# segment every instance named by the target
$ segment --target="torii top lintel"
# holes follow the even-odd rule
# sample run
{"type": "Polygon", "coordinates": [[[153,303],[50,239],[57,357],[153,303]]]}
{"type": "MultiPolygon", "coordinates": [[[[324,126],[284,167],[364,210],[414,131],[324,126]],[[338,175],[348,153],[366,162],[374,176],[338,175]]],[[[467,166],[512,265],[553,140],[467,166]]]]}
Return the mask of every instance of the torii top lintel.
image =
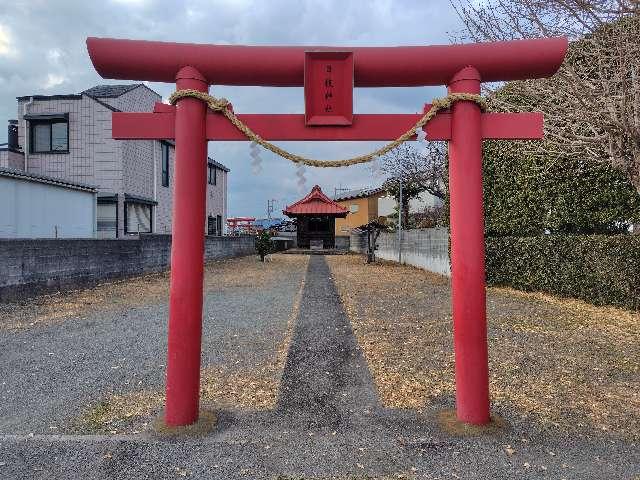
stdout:
{"type": "Polygon", "coordinates": [[[93,65],[103,78],[168,82],[173,83],[180,68],[187,65],[196,68],[210,85],[267,86],[303,86],[305,51],[352,51],[354,59],[354,87],[386,87],[446,85],[456,73],[466,66],[473,66],[479,73],[483,82],[506,81],[548,77],[557,71],[565,56],[568,45],[567,39],[562,37],[451,45],[379,47],[251,46],[192,44],[89,37],[86,42],[93,65]]]}

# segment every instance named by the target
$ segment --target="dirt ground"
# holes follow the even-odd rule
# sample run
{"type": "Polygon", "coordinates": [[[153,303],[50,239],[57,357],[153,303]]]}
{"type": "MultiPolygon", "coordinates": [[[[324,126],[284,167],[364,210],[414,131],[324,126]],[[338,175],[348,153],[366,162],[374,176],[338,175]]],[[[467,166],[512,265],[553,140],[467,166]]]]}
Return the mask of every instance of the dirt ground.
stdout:
{"type": "MultiPolygon", "coordinates": [[[[253,256],[209,263],[205,269],[205,287],[203,335],[203,361],[201,375],[201,400],[204,405],[211,404],[255,411],[274,408],[303,286],[308,256],[278,255],[271,262],[261,263],[253,256]]],[[[136,374],[136,363],[151,362],[155,371],[163,372],[166,353],[166,326],[168,311],[169,273],[162,273],[102,284],[93,288],[37,297],[18,303],[0,304],[0,337],[23,338],[29,344],[34,337],[51,339],[44,344],[54,345],[63,341],[61,335],[70,336],[70,344],[63,355],[77,351],[77,339],[88,321],[96,331],[92,340],[97,344],[112,345],[114,335],[129,342],[105,353],[109,358],[123,356],[136,374]],[[143,357],[136,345],[136,336],[153,350],[143,357]],[[126,318],[132,315],[138,317],[134,324],[126,318]]],[[[122,387],[113,386],[106,393],[85,392],[91,399],[66,426],[56,426],[56,432],[120,434],[142,432],[164,406],[164,383],[160,375],[156,382],[145,379],[137,389],[126,384],[122,387]]],[[[115,365],[116,372],[122,369],[122,365],[115,365]]],[[[78,363],[70,361],[78,372],[78,363]]],[[[92,361],[100,361],[92,355],[92,361]]],[[[78,392],[75,397],[85,396],[78,392]]]]}
{"type": "Polygon", "coordinates": [[[506,290],[490,290],[488,297],[492,411],[504,421],[491,431],[482,429],[479,435],[460,434],[443,427],[443,417],[454,405],[453,353],[448,279],[412,268],[390,264],[364,265],[361,257],[276,255],[264,265],[252,256],[207,265],[203,314],[201,403],[216,420],[202,436],[163,437],[155,431],[164,402],[168,305],[168,275],[153,275],[0,307],[0,478],[172,479],[180,476],[201,479],[342,479],[397,478],[439,480],[455,478],[502,479],[637,479],[639,473],[638,314],[589,306],[584,303],[506,290]]]}
{"type": "MultiPolygon", "coordinates": [[[[20,302],[0,303],[0,330],[13,330],[58,323],[67,319],[80,317],[95,311],[115,310],[146,305],[153,302],[165,302],[169,294],[169,271],[161,273],[146,275],[102,283],[92,288],[74,290],[29,298],[20,302]]],[[[272,257],[277,260],[268,268],[256,268],[255,256],[209,262],[205,267],[205,293],[228,288],[258,288],[276,280],[281,275],[286,274],[294,263],[303,263],[306,268],[305,257],[291,256],[282,256],[272,257]]]]}
{"type": "MultiPolygon", "coordinates": [[[[293,301],[284,334],[278,343],[274,354],[264,361],[255,363],[248,368],[242,368],[240,358],[246,352],[240,347],[233,349],[236,358],[229,358],[224,364],[204,366],[201,372],[201,401],[202,405],[253,411],[274,409],[294,325],[299,308],[304,279],[293,301]]],[[[138,433],[146,428],[151,420],[165,405],[164,389],[157,389],[113,395],[90,407],[79,420],[78,427],[80,431],[115,434],[128,433],[138,433]]],[[[308,256],[283,256],[272,256],[272,261],[265,265],[257,264],[254,256],[209,264],[205,272],[205,294],[213,295],[226,289],[243,288],[259,289],[269,285],[277,285],[282,276],[291,274],[293,270],[303,273],[307,268],[308,256]]],[[[148,278],[135,279],[141,282],[149,295],[168,295],[168,273],[148,278]]],[[[138,297],[124,297],[131,302],[140,301],[138,297]]],[[[117,289],[119,296],[125,292],[117,289]]]]}
{"type": "MultiPolygon", "coordinates": [[[[613,308],[595,307],[579,301],[506,289],[490,288],[487,297],[490,364],[490,389],[493,411],[513,419],[533,420],[538,428],[587,435],[596,431],[630,441],[640,441],[640,314],[613,308]]],[[[424,410],[450,405],[455,391],[449,283],[447,278],[410,267],[384,262],[366,266],[359,255],[327,259],[344,305],[371,370],[383,405],[392,408],[413,408],[424,410]]]]}

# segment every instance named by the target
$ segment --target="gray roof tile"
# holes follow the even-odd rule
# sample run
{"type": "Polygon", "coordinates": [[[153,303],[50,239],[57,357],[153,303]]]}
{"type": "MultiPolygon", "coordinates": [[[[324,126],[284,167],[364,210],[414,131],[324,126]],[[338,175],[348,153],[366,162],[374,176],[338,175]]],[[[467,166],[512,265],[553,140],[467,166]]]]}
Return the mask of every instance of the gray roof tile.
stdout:
{"type": "Polygon", "coordinates": [[[368,188],[352,190],[347,191],[339,193],[333,197],[333,201],[337,201],[366,197],[384,192],[385,189],[382,187],[374,187],[372,188],[368,188]]]}
{"type": "Polygon", "coordinates": [[[113,98],[118,97],[144,84],[140,83],[134,84],[106,85],[98,85],[84,91],[83,93],[93,97],[100,98],[113,98]]]}

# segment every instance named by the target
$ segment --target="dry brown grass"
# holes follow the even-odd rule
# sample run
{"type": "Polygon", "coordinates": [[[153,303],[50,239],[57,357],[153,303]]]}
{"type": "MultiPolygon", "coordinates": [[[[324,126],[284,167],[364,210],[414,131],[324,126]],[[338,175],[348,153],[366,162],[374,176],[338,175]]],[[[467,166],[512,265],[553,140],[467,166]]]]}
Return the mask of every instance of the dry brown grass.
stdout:
{"type": "MultiPolygon", "coordinates": [[[[288,320],[287,328],[274,354],[267,362],[239,369],[233,359],[220,366],[207,366],[201,370],[201,403],[219,408],[230,408],[244,410],[266,410],[274,408],[291,338],[298,313],[304,284],[303,280],[295,298],[288,320]]],[[[79,420],[79,429],[112,434],[129,433],[138,433],[145,430],[162,409],[165,402],[164,392],[147,390],[110,396],[106,399],[90,407],[79,420]]],[[[213,270],[209,266],[206,271],[215,274],[215,278],[207,278],[207,289],[215,289],[241,286],[258,287],[276,282],[278,277],[289,272],[291,268],[306,269],[309,256],[277,255],[269,264],[263,264],[253,259],[238,259],[226,262],[225,268],[213,270]]]]}
{"type": "Polygon", "coordinates": [[[133,305],[137,305],[154,300],[159,301],[168,294],[168,274],[162,273],[109,282],[90,288],[38,296],[18,303],[0,304],[0,329],[12,330],[28,328],[39,325],[59,323],[68,319],[82,316],[96,309],[105,310],[117,309],[133,305]]]}
{"type": "MultiPolygon", "coordinates": [[[[91,288],[38,296],[18,303],[0,304],[0,329],[12,330],[28,328],[39,325],[59,323],[72,318],[81,317],[95,311],[113,310],[123,309],[153,303],[167,302],[169,291],[169,272],[163,272],[109,282],[105,282],[91,288]]],[[[210,262],[205,267],[205,290],[210,291],[222,288],[251,286],[258,287],[274,280],[278,275],[286,274],[291,264],[297,261],[298,256],[275,255],[273,262],[262,264],[253,256],[210,262]]]]}
{"type": "MultiPolygon", "coordinates": [[[[640,314],[608,307],[595,307],[580,301],[505,289],[488,289],[489,341],[492,403],[524,417],[534,417],[547,426],[609,431],[616,435],[637,440],[640,434],[640,314]]],[[[455,389],[449,287],[447,279],[418,269],[392,264],[365,265],[360,257],[327,258],[344,304],[368,361],[383,403],[388,407],[423,409],[441,398],[454,395],[455,389]]]]}
{"type": "Polygon", "coordinates": [[[393,408],[411,408],[420,409],[429,403],[429,399],[454,392],[452,372],[453,358],[451,339],[446,332],[449,328],[450,318],[448,305],[439,299],[440,292],[448,287],[448,282],[443,277],[412,268],[385,262],[367,265],[358,256],[347,256],[339,258],[327,258],[346,311],[351,321],[357,338],[364,351],[384,405],[393,408]],[[424,321],[427,314],[432,321],[424,321]]]}
{"type": "Polygon", "coordinates": [[[460,437],[469,437],[493,435],[497,435],[505,431],[508,427],[507,423],[500,417],[492,415],[488,424],[478,425],[462,422],[457,417],[457,413],[455,409],[447,409],[438,412],[436,416],[437,422],[442,430],[452,435],[460,437]]]}

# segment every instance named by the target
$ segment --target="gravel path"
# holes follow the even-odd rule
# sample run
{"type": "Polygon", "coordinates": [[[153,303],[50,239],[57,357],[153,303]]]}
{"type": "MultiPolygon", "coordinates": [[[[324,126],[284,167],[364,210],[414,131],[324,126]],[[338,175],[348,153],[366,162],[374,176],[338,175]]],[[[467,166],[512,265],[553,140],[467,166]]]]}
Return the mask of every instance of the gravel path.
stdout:
{"type": "MultiPolygon", "coordinates": [[[[163,391],[164,385],[168,309],[166,296],[159,297],[152,293],[154,289],[166,291],[167,276],[156,276],[143,285],[131,282],[139,291],[126,292],[127,283],[97,287],[97,292],[108,292],[103,295],[94,292],[93,296],[102,298],[78,315],[48,324],[44,322],[28,328],[0,329],[0,434],[25,434],[67,433],[72,423],[91,405],[108,398],[112,394],[143,391],[163,391]]],[[[205,273],[208,287],[204,303],[202,366],[210,369],[231,364],[236,371],[249,371],[263,364],[276,354],[277,347],[285,335],[294,300],[306,271],[306,260],[281,257],[282,263],[274,262],[261,265],[252,258],[211,264],[205,273]],[[272,278],[263,279],[261,269],[268,269],[272,278]],[[249,277],[241,282],[233,281],[238,275],[249,277]],[[230,286],[220,286],[216,279],[224,284],[227,279],[230,286]]],[[[16,315],[5,304],[1,324],[9,324],[9,318],[16,315]]],[[[22,317],[27,306],[14,305],[22,317]]],[[[73,297],[81,294],[68,294],[67,302],[76,303],[73,297]]]]}
{"type": "Polygon", "coordinates": [[[579,438],[556,431],[540,434],[517,427],[493,435],[474,438],[453,437],[441,430],[433,419],[435,412],[385,407],[380,401],[369,367],[339,298],[324,256],[312,256],[305,275],[299,264],[274,287],[267,282],[252,287],[240,286],[219,289],[207,295],[207,312],[214,312],[215,322],[207,314],[204,353],[207,362],[220,365],[246,361],[240,368],[248,368],[269,359],[287,333],[288,315],[297,313],[274,409],[222,408],[216,431],[204,438],[162,440],[146,435],[45,435],[53,417],[63,420],[82,403],[110,389],[130,391],[134,372],[152,387],[163,384],[164,330],[165,304],[140,306],[126,316],[96,312],[55,325],[14,332],[0,332],[0,376],[3,382],[0,430],[0,478],[168,479],[173,478],[223,479],[236,478],[419,478],[423,479],[478,478],[633,479],[638,473],[638,445],[601,436],[579,438]],[[295,309],[295,297],[305,276],[300,308],[295,309]],[[229,339],[226,347],[215,340],[222,335],[229,339]],[[32,355],[43,348],[47,355],[32,355]],[[241,345],[242,355],[233,352],[241,345]]]}

